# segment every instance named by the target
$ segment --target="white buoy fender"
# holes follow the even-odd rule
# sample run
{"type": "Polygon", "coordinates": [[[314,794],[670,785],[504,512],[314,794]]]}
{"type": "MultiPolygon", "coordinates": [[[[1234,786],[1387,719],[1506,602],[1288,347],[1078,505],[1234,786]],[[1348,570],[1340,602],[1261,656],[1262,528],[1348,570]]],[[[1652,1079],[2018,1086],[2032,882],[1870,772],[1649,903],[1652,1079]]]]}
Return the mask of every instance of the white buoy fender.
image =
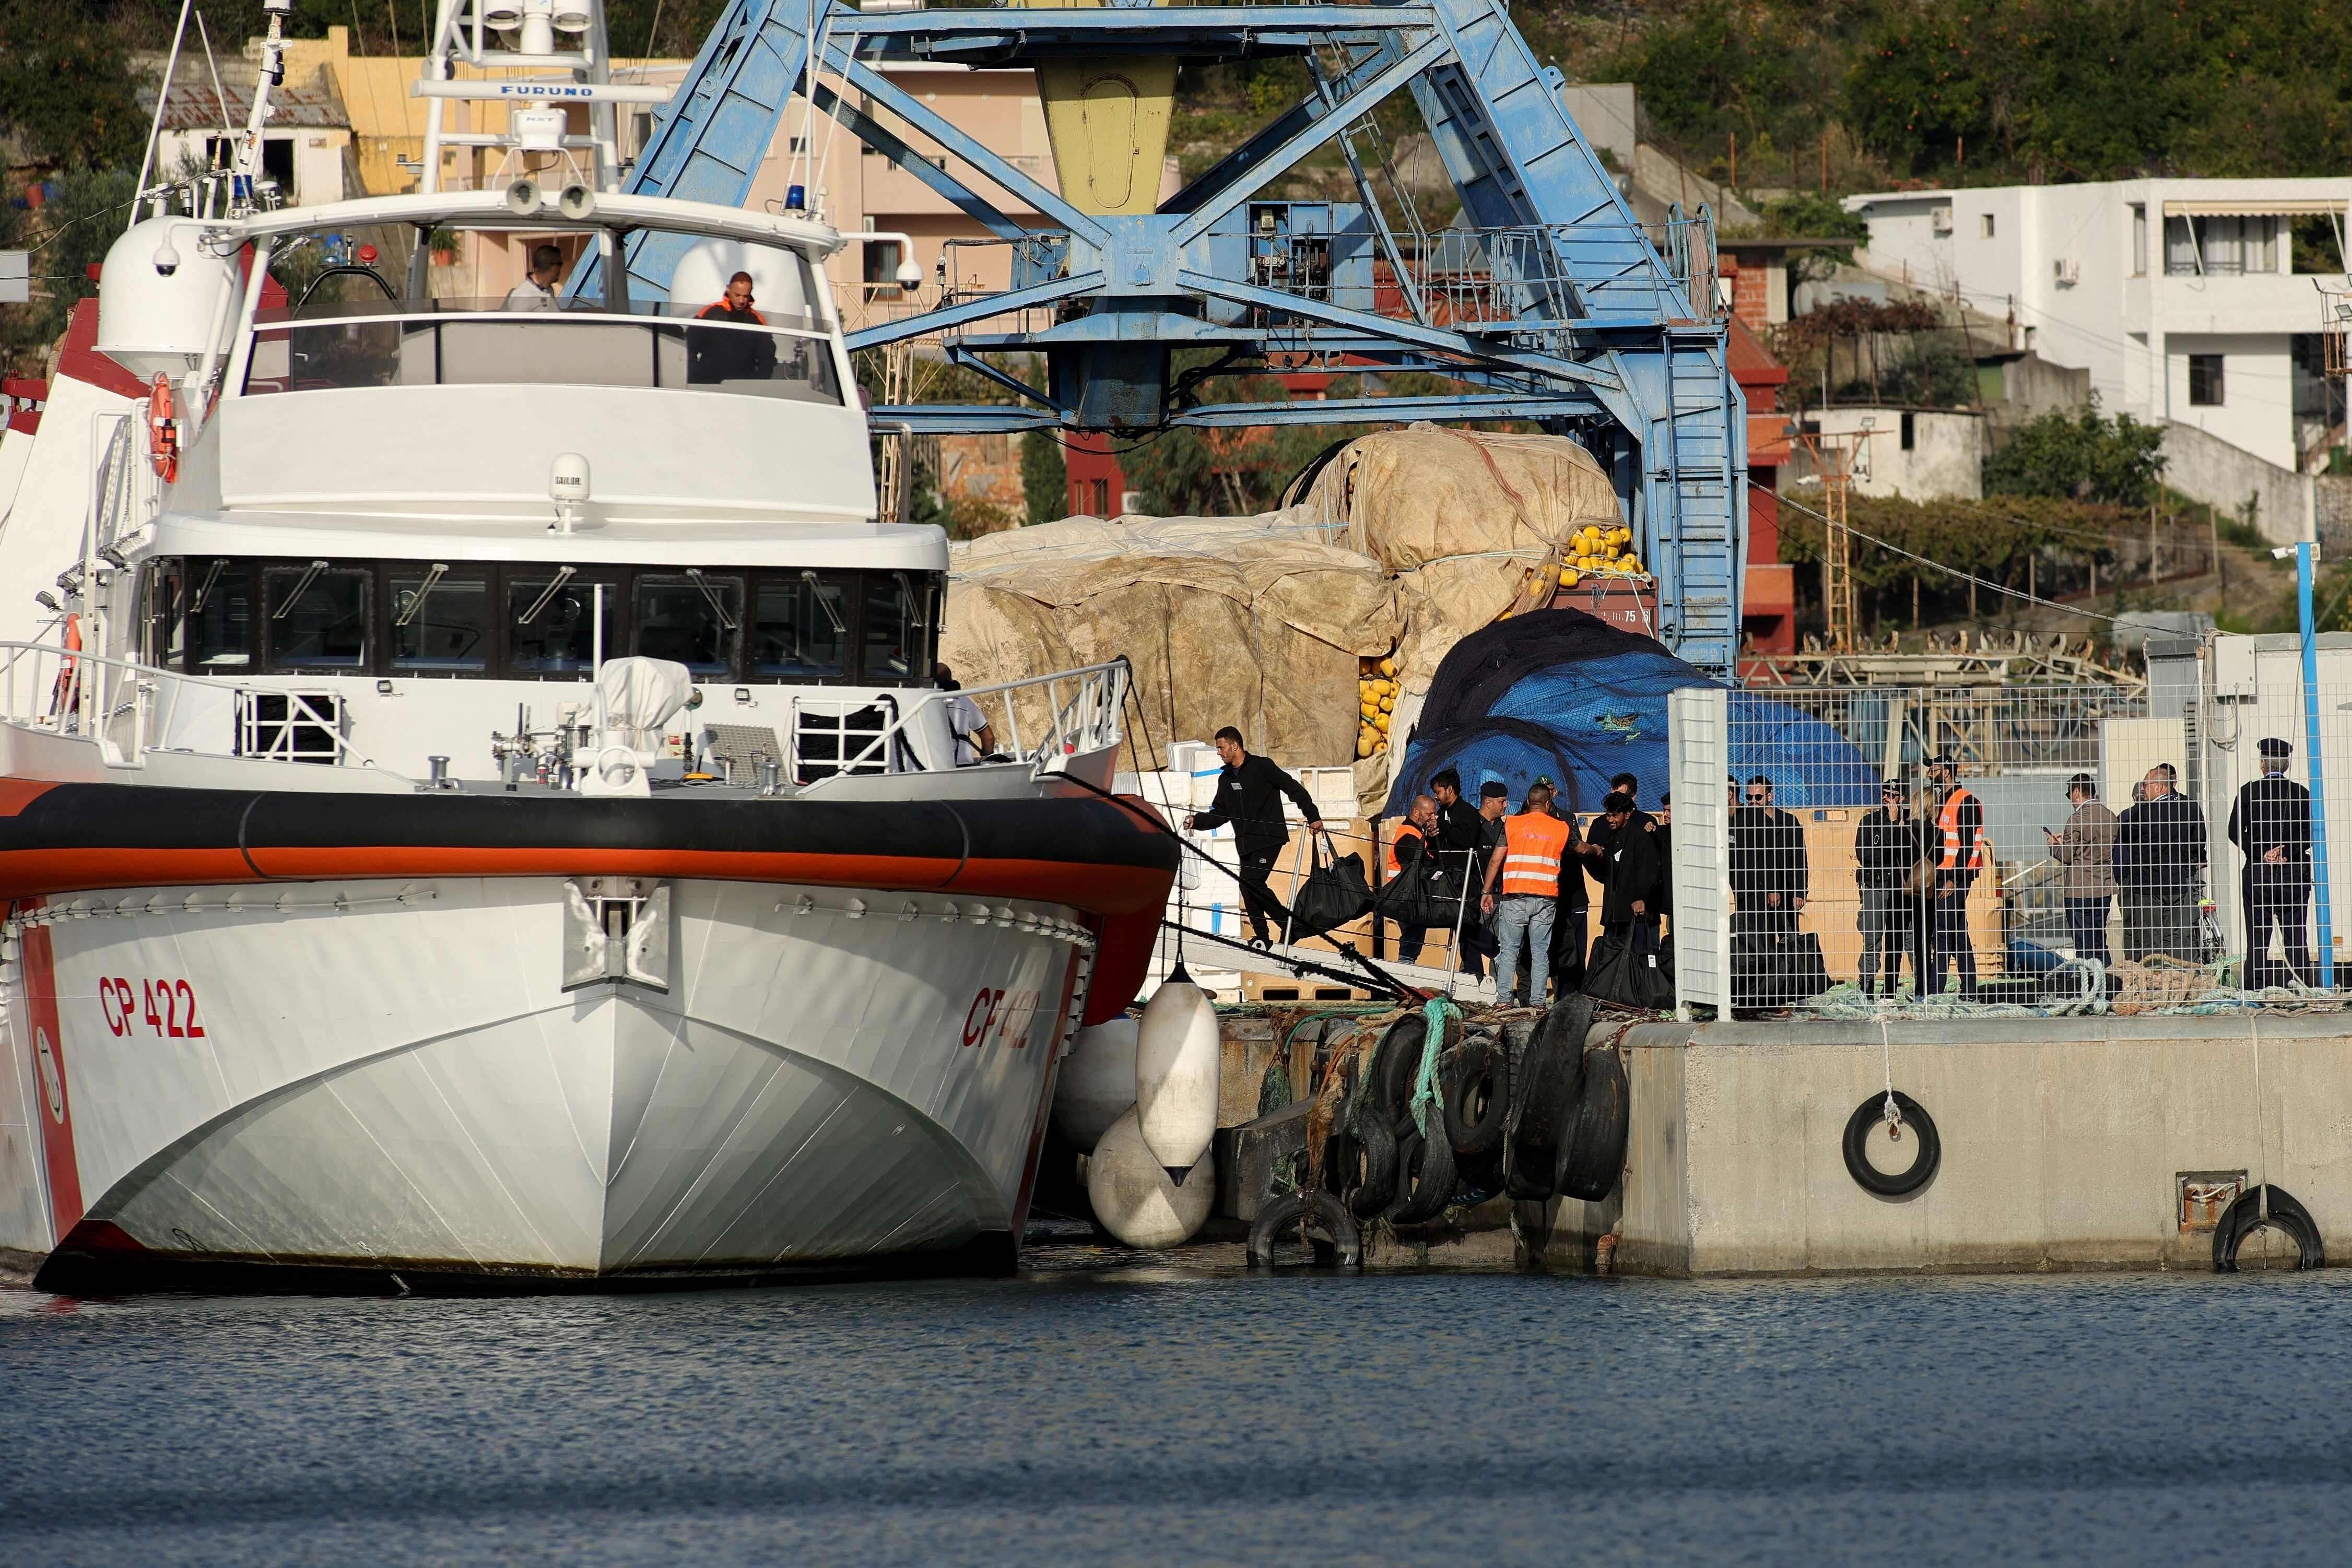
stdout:
{"type": "Polygon", "coordinates": [[[1136,1103],[1142,1138],[1164,1166],[1181,1171],[1192,1167],[1209,1149],[1215,1134],[1219,1099],[1220,1040],[1216,1016],[1209,997],[1188,978],[1172,977],[1159,988],[1143,1011],[1139,1028],[1136,1058],[1136,1103]]]}
{"type": "Polygon", "coordinates": [[[1138,1019],[1123,1016],[1076,1031],[1068,1056],[1060,1066],[1052,1110],[1053,1126],[1080,1151],[1093,1150],[1109,1126],[1136,1103],[1138,1019]]]}
{"type": "Polygon", "coordinates": [[[1155,1249],[1176,1246],[1192,1237],[1206,1221],[1213,1203],[1215,1183],[1213,1165],[1205,1160],[1191,1170],[1181,1186],[1174,1182],[1139,1134],[1138,1110],[1131,1107],[1105,1132],[1087,1164],[1087,1189],[1097,1220],[1122,1243],[1141,1249],[1155,1249]]]}

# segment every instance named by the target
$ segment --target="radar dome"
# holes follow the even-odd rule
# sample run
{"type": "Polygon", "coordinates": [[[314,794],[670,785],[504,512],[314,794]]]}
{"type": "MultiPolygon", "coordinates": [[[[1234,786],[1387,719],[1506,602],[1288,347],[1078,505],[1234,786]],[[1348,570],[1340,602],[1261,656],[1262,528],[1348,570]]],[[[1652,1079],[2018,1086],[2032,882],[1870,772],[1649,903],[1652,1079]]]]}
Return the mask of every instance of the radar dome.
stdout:
{"type": "Polygon", "coordinates": [[[214,255],[198,243],[205,225],[191,218],[162,215],[135,224],[109,248],[100,275],[98,350],[144,381],[159,373],[180,379],[201,366],[241,281],[235,257],[214,255]]]}

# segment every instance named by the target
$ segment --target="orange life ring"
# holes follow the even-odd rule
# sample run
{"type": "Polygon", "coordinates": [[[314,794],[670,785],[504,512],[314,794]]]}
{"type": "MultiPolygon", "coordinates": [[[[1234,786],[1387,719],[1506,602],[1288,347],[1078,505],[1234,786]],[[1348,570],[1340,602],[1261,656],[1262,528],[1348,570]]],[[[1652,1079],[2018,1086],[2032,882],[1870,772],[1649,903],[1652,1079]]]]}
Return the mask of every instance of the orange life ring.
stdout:
{"type": "Polygon", "coordinates": [[[174,413],[174,401],[169,378],[159,371],[152,381],[148,418],[151,444],[151,458],[155,473],[167,483],[175,482],[179,455],[179,433],[174,413]]]}

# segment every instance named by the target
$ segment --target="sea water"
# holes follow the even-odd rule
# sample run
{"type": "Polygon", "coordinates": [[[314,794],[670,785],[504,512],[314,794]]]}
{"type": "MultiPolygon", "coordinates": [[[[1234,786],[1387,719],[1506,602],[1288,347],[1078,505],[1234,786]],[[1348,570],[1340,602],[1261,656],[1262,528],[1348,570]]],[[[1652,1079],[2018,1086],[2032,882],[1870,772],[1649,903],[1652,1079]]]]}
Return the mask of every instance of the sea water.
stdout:
{"type": "Polygon", "coordinates": [[[2352,1274],[1674,1282],[1516,1275],[1260,1276],[1150,1265],[1055,1270],[1016,1280],[491,1301],[156,1297],[91,1301],[0,1291],[0,1560],[9,1564],[206,1563],[2340,1563],[2352,1556],[2352,1274]]]}

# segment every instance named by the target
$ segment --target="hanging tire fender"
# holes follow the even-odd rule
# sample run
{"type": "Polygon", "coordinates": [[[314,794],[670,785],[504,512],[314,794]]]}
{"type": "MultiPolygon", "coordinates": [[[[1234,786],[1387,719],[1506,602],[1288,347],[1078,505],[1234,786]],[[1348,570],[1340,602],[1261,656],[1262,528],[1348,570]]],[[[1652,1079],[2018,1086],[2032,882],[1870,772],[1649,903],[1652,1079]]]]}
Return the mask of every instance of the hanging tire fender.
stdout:
{"type": "Polygon", "coordinates": [[[1606,1198],[1621,1183],[1630,1133],[1630,1085],[1619,1048],[1612,1042],[1585,1051],[1579,1092],[1569,1129],[1559,1145],[1556,1189],[1562,1196],[1592,1203],[1606,1198]]]}
{"type": "Polygon", "coordinates": [[[1360,1229],[1345,1204],[1329,1192],[1308,1189],[1278,1197],[1261,1208],[1252,1226],[1247,1241],[1248,1266],[1254,1269],[1273,1268],[1275,1249],[1286,1232],[1296,1234],[1303,1228],[1319,1260],[1328,1248],[1336,1267],[1353,1270],[1361,1266],[1360,1229]]]}
{"type": "Polygon", "coordinates": [[[2273,1228],[2294,1241],[2298,1249],[2297,1270],[2323,1268],[2326,1264],[2322,1238],[2314,1218],[2301,1203],[2278,1186],[2259,1185],[2243,1192],[2224,1214],[2214,1233],[2213,1260],[2215,1272],[2238,1272],[2237,1255],[2243,1242],[2257,1230],[2273,1228]]]}
{"type": "Polygon", "coordinates": [[[1447,1138],[1458,1160],[1486,1154],[1501,1146],[1507,1119],[1509,1073],[1507,1053],[1499,1040],[1474,1035],[1441,1063],[1442,1101],[1447,1138]]]}
{"type": "Polygon", "coordinates": [[[1898,1090],[1890,1093],[1900,1120],[1890,1124],[1885,1113],[1888,1092],[1870,1094],[1849,1116],[1843,1137],[1843,1153],[1848,1173],[1864,1190],[1885,1198],[1906,1198],[1926,1188],[1934,1179],[1940,1166],[1940,1137],[1934,1120],[1914,1099],[1898,1090]],[[1919,1149],[1910,1168],[1894,1173],[1879,1171],[1866,1156],[1867,1140],[1881,1128],[1887,1129],[1891,1138],[1900,1138],[1903,1128],[1909,1128],[1919,1149]]]}
{"type": "Polygon", "coordinates": [[[1388,1215],[1395,1223],[1420,1224],[1438,1217],[1454,1198],[1455,1166],[1452,1148],[1442,1125],[1433,1121],[1427,1135],[1408,1130],[1398,1141],[1396,1195],[1388,1215]]]}

